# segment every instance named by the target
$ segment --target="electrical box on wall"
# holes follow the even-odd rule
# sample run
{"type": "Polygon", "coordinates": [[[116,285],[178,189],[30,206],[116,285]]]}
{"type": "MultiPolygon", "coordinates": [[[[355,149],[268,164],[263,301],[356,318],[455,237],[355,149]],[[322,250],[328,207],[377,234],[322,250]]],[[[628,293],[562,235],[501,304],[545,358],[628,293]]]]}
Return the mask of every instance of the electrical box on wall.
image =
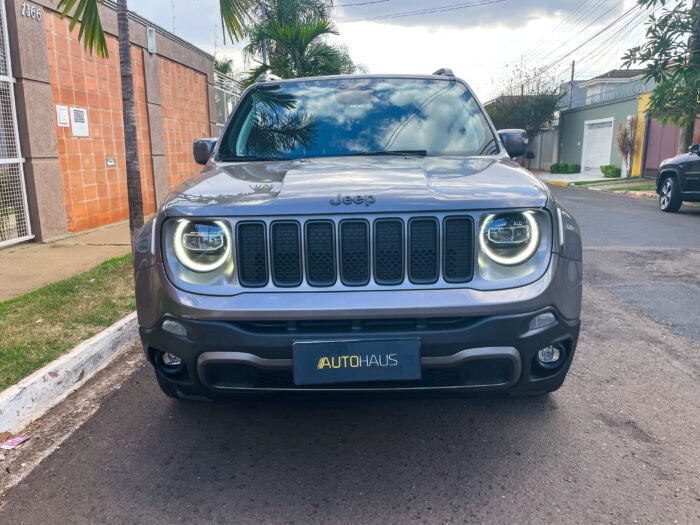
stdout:
{"type": "Polygon", "coordinates": [[[87,114],[87,110],[85,108],[71,107],[70,110],[72,133],[74,137],[89,137],[89,126],[87,114]]]}
{"type": "Polygon", "coordinates": [[[56,107],[57,119],[57,123],[59,127],[70,127],[70,121],[69,110],[67,106],[57,105],[56,107]]]}

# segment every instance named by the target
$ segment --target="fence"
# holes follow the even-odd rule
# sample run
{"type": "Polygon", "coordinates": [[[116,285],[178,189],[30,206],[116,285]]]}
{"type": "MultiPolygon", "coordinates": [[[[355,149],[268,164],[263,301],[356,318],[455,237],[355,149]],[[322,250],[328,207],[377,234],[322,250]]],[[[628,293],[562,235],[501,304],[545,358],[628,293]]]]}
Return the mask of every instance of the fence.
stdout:
{"type": "Polygon", "coordinates": [[[214,86],[216,110],[216,122],[219,133],[223,129],[240,96],[241,90],[240,83],[230,76],[215,71],[215,81],[214,86]]]}
{"type": "Polygon", "coordinates": [[[9,51],[6,17],[5,2],[0,2],[0,73],[0,247],[32,238],[28,212],[23,166],[24,160],[21,154],[17,124],[14,87],[9,51]]]}
{"type": "Polygon", "coordinates": [[[585,98],[573,99],[569,109],[575,109],[588,106],[595,105],[635,96],[647,91],[647,88],[644,82],[637,81],[624,84],[612,90],[590,96],[585,98]]]}

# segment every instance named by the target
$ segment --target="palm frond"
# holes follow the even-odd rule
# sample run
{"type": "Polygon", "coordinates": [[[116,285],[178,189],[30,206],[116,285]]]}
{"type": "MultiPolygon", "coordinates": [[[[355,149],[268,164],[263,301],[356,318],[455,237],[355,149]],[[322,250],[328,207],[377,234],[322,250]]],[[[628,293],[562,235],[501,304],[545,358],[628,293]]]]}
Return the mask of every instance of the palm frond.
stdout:
{"type": "Polygon", "coordinates": [[[58,0],[57,8],[63,18],[70,16],[72,17],[69,27],[71,32],[80,20],[80,29],[78,38],[83,44],[85,49],[92,53],[94,49],[98,56],[105,58],[109,56],[104,32],[99,15],[98,4],[104,2],[102,0],[63,0],[58,0]]]}
{"type": "Polygon", "coordinates": [[[251,19],[252,8],[257,3],[253,0],[220,0],[220,10],[225,33],[233,40],[238,41],[244,36],[246,25],[251,19]]]}

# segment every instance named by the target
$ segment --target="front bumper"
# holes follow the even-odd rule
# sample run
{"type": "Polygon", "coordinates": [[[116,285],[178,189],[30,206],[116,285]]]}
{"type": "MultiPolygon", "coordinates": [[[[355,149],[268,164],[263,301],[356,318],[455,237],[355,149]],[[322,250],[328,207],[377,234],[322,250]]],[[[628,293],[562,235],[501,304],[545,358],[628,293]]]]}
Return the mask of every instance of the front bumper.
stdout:
{"type": "MultiPolygon", "coordinates": [[[[137,267],[135,278],[140,333],[146,354],[159,376],[183,397],[211,397],[214,393],[293,391],[374,391],[451,390],[458,391],[495,390],[525,393],[555,390],[562,384],[574,356],[580,323],[582,264],[580,258],[568,258],[554,253],[544,276],[529,285],[504,290],[478,290],[469,288],[394,290],[242,292],[231,296],[211,296],[188,293],[175,287],[169,280],[161,263],[145,258],[137,267]],[[337,384],[299,388],[293,384],[292,346],[294,342],[313,341],[398,339],[419,339],[422,380],[409,382],[337,384]],[[536,354],[540,349],[553,344],[560,345],[564,357],[556,367],[544,368],[536,363],[536,354]],[[556,322],[536,330],[529,330],[531,319],[545,311],[553,314],[556,322]],[[166,369],[158,357],[164,351],[182,358],[183,366],[176,370],[166,369]],[[176,335],[161,328],[166,319],[175,320],[185,328],[187,335],[176,335]]],[[[566,244],[581,246],[577,238],[566,244]]]]}
{"type": "Polygon", "coordinates": [[[140,333],[147,357],[163,380],[170,382],[182,397],[209,397],[218,393],[272,392],[423,391],[506,391],[522,393],[552,391],[562,384],[573,358],[579,331],[579,321],[564,318],[553,306],[517,314],[473,317],[283,321],[201,321],[168,316],[151,328],[141,327],[140,333]],[[299,341],[360,340],[394,339],[407,337],[420,339],[422,379],[417,381],[340,384],[297,387],[292,381],[292,344],[299,341]],[[564,354],[558,366],[546,369],[537,363],[536,356],[539,349],[553,344],[558,345],[564,354]],[[545,312],[553,313],[556,322],[535,330],[529,330],[531,319],[545,312]],[[159,358],[160,352],[169,352],[181,358],[183,365],[175,370],[164,367],[159,358]],[[176,335],[161,328],[165,319],[175,320],[187,330],[187,335],[176,335]]]}

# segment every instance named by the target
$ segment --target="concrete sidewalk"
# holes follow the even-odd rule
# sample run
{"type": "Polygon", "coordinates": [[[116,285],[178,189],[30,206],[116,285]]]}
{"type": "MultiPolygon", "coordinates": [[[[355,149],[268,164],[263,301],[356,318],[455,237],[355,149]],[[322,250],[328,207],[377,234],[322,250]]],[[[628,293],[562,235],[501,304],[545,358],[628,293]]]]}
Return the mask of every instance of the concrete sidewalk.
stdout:
{"type": "Polygon", "coordinates": [[[25,243],[0,249],[0,302],[23,294],[50,283],[55,282],[88,270],[108,259],[129,253],[131,249],[128,220],[87,232],[83,232],[45,243],[25,243]]]}

